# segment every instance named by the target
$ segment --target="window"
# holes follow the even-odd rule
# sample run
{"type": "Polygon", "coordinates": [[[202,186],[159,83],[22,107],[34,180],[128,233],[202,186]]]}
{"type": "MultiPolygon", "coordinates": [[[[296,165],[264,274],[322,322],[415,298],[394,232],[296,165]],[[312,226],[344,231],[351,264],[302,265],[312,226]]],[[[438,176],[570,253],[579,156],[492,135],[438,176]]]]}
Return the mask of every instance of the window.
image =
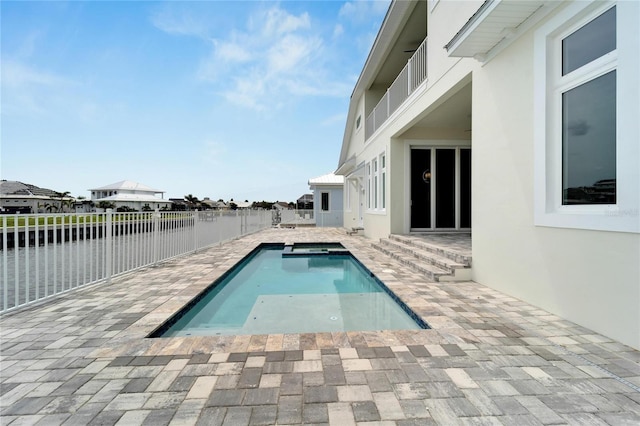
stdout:
{"type": "Polygon", "coordinates": [[[329,211],[329,193],[327,192],[322,192],[321,195],[321,210],[324,211],[329,211]]]}
{"type": "Polygon", "coordinates": [[[371,167],[371,163],[367,163],[365,167],[366,176],[367,184],[367,208],[370,209],[372,208],[372,182],[371,167]]]}
{"type": "Polygon", "coordinates": [[[627,232],[640,232],[639,207],[640,182],[637,140],[640,134],[637,75],[640,71],[638,55],[640,33],[639,26],[640,5],[636,2],[594,2],[573,2],[535,32],[534,85],[535,173],[535,224],[545,226],[627,232]]]}
{"type": "Polygon", "coordinates": [[[381,207],[383,210],[386,209],[386,158],[385,154],[380,155],[381,169],[381,207]]]}
{"type": "Polygon", "coordinates": [[[368,210],[382,212],[386,209],[386,157],[385,153],[382,153],[365,166],[367,185],[367,206],[368,210]]]}
{"type": "Polygon", "coordinates": [[[616,204],[616,60],[612,58],[597,65],[590,65],[595,61],[616,50],[616,8],[612,7],[608,10],[571,34],[562,39],[561,44],[562,53],[561,70],[558,69],[557,86],[562,105],[562,205],[595,204],[616,204]]]}
{"type": "Polygon", "coordinates": [[[378,176],[379,178],[378,171],[378,163],[377,159],[374,159],[373,162],[373,207],[374,209],[378,209],[378,176]]]}

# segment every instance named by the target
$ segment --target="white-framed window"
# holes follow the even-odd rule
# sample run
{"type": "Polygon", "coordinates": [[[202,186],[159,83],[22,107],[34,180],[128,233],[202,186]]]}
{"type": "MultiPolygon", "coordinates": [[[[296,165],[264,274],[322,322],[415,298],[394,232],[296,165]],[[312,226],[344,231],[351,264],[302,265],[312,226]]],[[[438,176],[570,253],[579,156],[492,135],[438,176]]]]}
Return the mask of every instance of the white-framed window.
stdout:
{"type": "Polygon", "coordinates": [[[640,150],[637,142],[640,135],[639,116],[640,116],[638,78],[640,69],[638,56],[639,44],[640,7],[637,2],[594,2],[573,2],[535,32],[534,68],[535,196],[535,224],[542,226],[627,232],[640,232],[640,214],[639,209],[640,179],[638,174],[640,150]]]}
{"type": "Polygon", "coordinates": [[[380,155],[380,160],[381,170],[380,172],[381,176],[380,183],[380,187],[381,197],[380,195],[381,203],[381,209],[384,210],[386,209],[386,154],[384,153],[380,155]]]}
{"type": "Polygon", "coordinates": [[[366,190],[367,208],[370,209],[372,208],[372,180],[371,167],[371,163],[369,162],[370,163],[366,163],[365,168],[366,182],[367,182],[366,190]]]}
{"type": "Polygon", "coordinates": [[[386,181],[387,177],[386,164],[386,155],[383,151],[383,153],[372,159],[365,167],[367,183],[367,207],[369,211],[376,212],[384,212],[386,208],[386,181]]]}
{"type": "Polygon", "coordinates": [[[326,212],[330,210],[329,199],[329,192],[321,192],[321,210],[326,212]]]}
{"type": "Polygon", "coordinates": [[[379,178],[378,159],[374,158],[372,161],[373,183],[373,209],[376,210],[378,209],[379,193],[379,188],[378,184],[379,182],[379,178]]]}

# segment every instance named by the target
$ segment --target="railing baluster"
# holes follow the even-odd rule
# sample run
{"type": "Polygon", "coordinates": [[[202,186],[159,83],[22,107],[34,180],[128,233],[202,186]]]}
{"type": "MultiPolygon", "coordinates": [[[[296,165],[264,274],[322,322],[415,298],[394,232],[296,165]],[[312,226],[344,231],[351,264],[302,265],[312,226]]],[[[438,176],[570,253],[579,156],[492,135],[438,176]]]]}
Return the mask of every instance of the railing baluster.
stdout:
{"type": "Polygon", "coordinates": [[[15,254],[14,259],[14,274],[15,278],[14,293],[14,306],[18,306],[19,304],[19,258],[18,254],[19,250],[19,234],[18,229],[19,216],[15,214],[14,219],[14,250],[15,254]]]}
{"type": "Polygon", "coordinates": [[[25,237],[25,303],[29,303],[30,281],[30,269],[29,254],[30,250],[29,219],[28,215],[25,219],[24,233],[25,237]]]}
{"type": "Polygon", "coordinates": [[[39,259],[40,247],[39,224],[40,217],[34,215],[34,227],[35,231],[34,238],[35,262],[35,291],[34,300],[39,300],[40,279],[40,263],[39,259]]]}
{"type": "Polygon", "coordinates": [[[8,245],[7,238],[8,234],[7,229],[7,216],[3,215],[2,220],[3,246],[3,280],[2,284],[3,294],[3,310],[8,310],[8,289],[9,285],[8,276],[8,245]]]}

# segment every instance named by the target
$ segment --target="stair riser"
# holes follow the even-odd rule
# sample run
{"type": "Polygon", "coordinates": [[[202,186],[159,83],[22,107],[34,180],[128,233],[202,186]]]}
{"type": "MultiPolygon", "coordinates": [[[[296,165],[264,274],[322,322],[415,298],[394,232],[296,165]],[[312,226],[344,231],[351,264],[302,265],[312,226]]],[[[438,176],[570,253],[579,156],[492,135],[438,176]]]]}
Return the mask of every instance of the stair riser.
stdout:
{"type": "Polygon", "coordinates": [[[471,260],[468,256],[464,256],[454,252],[431,246],[431,245],[416,241],[410,238],[405,238],[401,236],[397,235],[390,235],[389,238],[391,240],[396,241],[409,246],[413,246],[446,258],[469,267],[471,264],[471,260]]]}
{"type": "Polygon", "coordinates": [[[441,274],[435,273],[422,267],[418,264],[414,262],[391,251],[387,250],[383,247],[378,245],[373,245],[374,248],[380,251],[390,257],[398,261],[402,264],[409,267],[413,270],[418,272],[435,281],[439,281],[441,277],[449,275],[444,273],[441,274]]]}
{"type": "MultiPolygon", "coordinates": [[[[449,272],[454,274],[454,270],[457,269],[466,267],[467,265],[463,264],[457,265],[451,265],[429,256],[422,253],[417,253],[411,248],[414,247],[419,248],[416,246],[410,246],[398,244],[392,241],[388,240],[382,240],[381,243],[385,245],[390,246],[407,254],[423,262],[436,266],[449,272]]],[[[452,259],[446,258],[448,259],[453,261],[452,259]]],[[[436,253],[430,252],[434,254],[436,253]]]]}

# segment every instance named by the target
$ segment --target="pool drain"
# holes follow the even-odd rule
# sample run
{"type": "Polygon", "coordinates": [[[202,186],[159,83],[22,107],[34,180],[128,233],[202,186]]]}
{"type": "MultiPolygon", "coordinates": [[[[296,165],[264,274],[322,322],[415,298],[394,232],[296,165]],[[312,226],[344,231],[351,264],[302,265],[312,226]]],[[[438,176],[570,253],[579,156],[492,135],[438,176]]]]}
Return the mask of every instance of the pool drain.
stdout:
{"type": "Polygon", "coordinates": [[[332,316],[331,315],[330,320],[335,321],[339,318],[335,316],[332,316]]]}

